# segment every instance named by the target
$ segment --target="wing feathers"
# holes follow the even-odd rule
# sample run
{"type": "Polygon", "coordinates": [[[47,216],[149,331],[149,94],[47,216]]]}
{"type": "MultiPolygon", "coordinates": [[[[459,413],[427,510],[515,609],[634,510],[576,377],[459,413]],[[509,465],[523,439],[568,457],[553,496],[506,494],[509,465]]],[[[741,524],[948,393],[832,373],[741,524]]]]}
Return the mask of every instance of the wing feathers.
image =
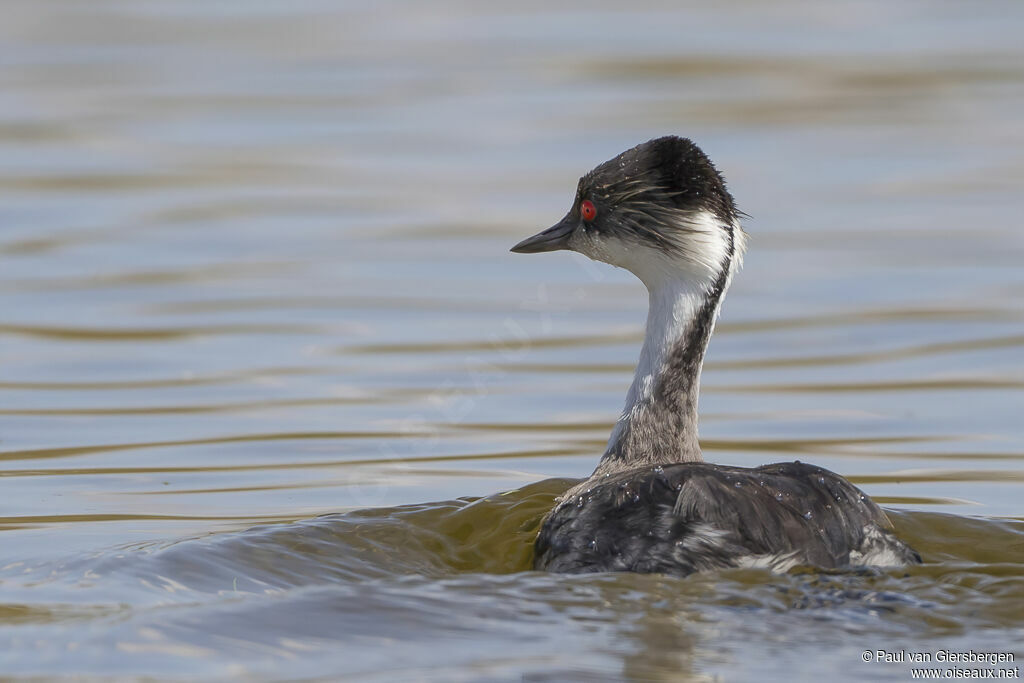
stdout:
{"type": "Polygon", "coordinates": [[[831,568],[862,564],[903,564],[921,561],[915,552],[890,533],[888,520],[878,506],[845,479],[825,469],[801,463],[781,463],[752,469],[709,465],[705,463],[683,463],[631,471],[605,479],[591,489],[561,503],[545,520],[536,543],[535,568],[564,572],[615,571],[658,572],[682,575],[718,567],[765,566],[779,570],[802,564],[831,568]]]}

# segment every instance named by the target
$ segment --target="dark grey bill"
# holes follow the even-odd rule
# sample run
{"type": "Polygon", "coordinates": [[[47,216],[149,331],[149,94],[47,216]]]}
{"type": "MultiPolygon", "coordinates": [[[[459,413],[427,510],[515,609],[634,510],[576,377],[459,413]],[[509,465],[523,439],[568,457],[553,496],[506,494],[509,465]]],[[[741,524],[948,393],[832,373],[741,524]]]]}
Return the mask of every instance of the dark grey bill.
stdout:
{"type": "Polygon", "coordinates": [[[569,249],[568,240],[577,224],[570,214],[555,225],[535,235],[525,239],[511,248],[511,252],[522,253],[535,253],[569,249]]]}

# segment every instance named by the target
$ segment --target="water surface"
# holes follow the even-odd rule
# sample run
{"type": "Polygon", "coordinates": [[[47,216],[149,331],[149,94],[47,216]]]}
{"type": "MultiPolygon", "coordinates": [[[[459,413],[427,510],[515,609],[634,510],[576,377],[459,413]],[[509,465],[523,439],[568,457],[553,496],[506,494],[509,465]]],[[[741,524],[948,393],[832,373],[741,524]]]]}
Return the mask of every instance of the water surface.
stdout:
{"type": "Polygon", "coordinates": [[[790,678],[794,670],[841,679],[908,678],[907,666],[861,662],[862,650],[884,648],[1020,651],[1024,622],[1024,325],[1020,188],[1024,179],[1022,5],[1011,2],[664,3],[480,6],[404,3],[14,2],[0,27],[0,399],[0,662],[11,675],[349,677],[357,679],[790,678]],[[750,249],[708,354],[702,399],[702,441],[709,460],[746,466],[791,459],[812,461],[850,477],[890,511],[898,530],[927,560],[912,571],[770,575],[746,569],[683,579],[654,576],[552,576],[528,571],[536,524],[558,494],[592,469],[623,399],[638,352],[646,297],[630,275],[566,255],[509,255],[511,244],[562,217],[582,172],[638,142],[667,132],[693,136],[722,168],[748,220],[750,249]]]}

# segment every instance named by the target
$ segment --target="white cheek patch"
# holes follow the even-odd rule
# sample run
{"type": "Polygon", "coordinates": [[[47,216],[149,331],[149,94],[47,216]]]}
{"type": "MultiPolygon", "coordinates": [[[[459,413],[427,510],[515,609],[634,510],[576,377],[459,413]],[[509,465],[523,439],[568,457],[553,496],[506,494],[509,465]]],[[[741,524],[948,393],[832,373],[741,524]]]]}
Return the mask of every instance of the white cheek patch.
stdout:
{"type": "Polygon", "coordinates": [[[573,250],[593,260],[621,267],[620,263],[630,247],[614,238],[603,237],[595,231],[584,226],[576,230],[570,238],[569,245],[573,250]]]}
{"type": "MultiPolygon", "coordinates": [[[[647,245],[629,237],[621,238],[611,235],[602,235],[583,227],[575,232],[570,240],[570,247],[592,259],[626,269],[633,273],[651,289],[668,280],[688,280],[697,285],[710,285],[717,277],[730,252],[730,229],[710,212],[700,212],[672,230],[672,239],[679,247],[672,252],[655,245],[647,245]]],[[[741,237],[742,231],[736,227],[734,234],[741,237]]],[[[743,244],[733,245],[741,248],[743,244]]]]}
{"type": "Polygon", "coordinates": [[[702,211],[689,220],[680,228],[677,239],[685,258],[689,260],[696,266],[716,276],[730,257],[730,227],[710,212],[702,211]]]}

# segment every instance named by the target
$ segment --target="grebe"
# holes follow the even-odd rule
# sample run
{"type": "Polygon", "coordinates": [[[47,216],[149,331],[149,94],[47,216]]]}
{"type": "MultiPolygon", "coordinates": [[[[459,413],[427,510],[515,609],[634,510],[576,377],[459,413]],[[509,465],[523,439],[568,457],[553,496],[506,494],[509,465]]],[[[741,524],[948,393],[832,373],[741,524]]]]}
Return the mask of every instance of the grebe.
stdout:
{"type": "Polygon", "coordinates": [[[613,430],[605,452],[591,477],[569,490],[545,518],[535,544],[535,569],[561,572],[625,571],[682,575],[715,568],[762,567],[781,572],[798,565],[837,568],[855,566],[896,566],[920,562],[919,555],[894,535],[885,513],[853,484],[833,472],[797,461],[746,468],[704,463],[697,437],[697,406],[701,365],[725,293],[741,263],[745,242],[739,213],[721,175],[703,152],[689,139],[670,136],[647,141],[596,167],[580,179],[571,209],[558,224],[513,246],[512,252],[533,253],[567,249],[633,272],[649,290],[649,306],[644,343],[625,407],[613,430]]]}

